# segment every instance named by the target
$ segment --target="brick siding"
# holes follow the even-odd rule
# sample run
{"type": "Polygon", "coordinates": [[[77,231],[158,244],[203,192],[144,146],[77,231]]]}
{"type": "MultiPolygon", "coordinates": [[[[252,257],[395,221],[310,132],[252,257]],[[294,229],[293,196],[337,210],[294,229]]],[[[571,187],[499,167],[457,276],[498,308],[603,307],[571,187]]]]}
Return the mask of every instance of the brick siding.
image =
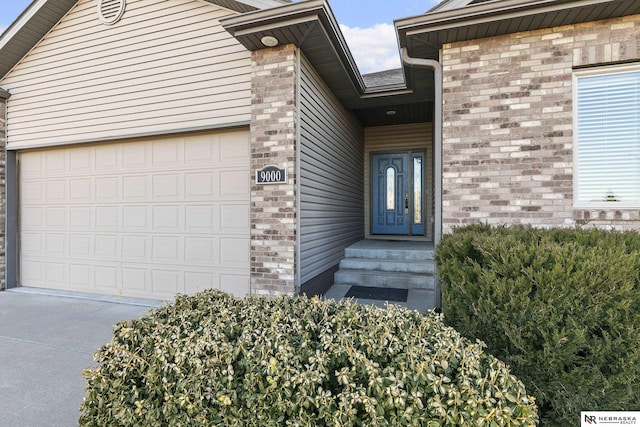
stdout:
{"type": "Polygon", "coordinates": [[[572,77],[573,67],[613,63],[640,59],[640,14],[623,18],[521,33],[444,45],[442,55],[444,82],[443,139],[443,226],[445,233],[454,226],[470,223],[509,224],[530,224],[543,227],[588,224],[611,226],[620,229],[640,229],[640,214],[639,210],[586,211],[573,209],[573,164],[572,77]]]}
{"type": "Polygon", "coordinates": [[[285,294],[291,295],[296,293],[295,284],[296,204],[295,186],[296,180],[295,168],[296,156],[296,96],[298,65],[298,50],[292,45],[254,51],[252,57],[251,180],[251,289],[253,294],[273,296],[285,294]],[[255,181],[256,171],[270,164],[287,170],[288,183],[279,185],[257,185],[255,181]]]}

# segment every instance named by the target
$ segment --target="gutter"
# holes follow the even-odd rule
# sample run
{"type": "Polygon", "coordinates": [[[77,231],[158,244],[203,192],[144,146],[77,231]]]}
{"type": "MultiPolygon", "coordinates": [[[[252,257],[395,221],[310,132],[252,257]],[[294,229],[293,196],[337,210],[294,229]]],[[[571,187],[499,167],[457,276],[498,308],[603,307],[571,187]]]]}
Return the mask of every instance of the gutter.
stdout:
{"type": "MultiPolygon", "coordinates": [[[[405,65],[411,67],[429,69],[433,71],[434,75],[434,117],[433,121],[434,125],[434,195],[435,203],[434,246],[440,242],[442,235],[442,135],[443,119],[442,115],[443,95],[443,76],[441,64],[437,60],[410,57],[407,48],[403,47],[400,52],[402,61],[405,65]]],[[[441,307],[441,303],[440,284],[438,279],[436,270],[434,277],[434,285],[435,303],[436,307],[441,307]]]]}

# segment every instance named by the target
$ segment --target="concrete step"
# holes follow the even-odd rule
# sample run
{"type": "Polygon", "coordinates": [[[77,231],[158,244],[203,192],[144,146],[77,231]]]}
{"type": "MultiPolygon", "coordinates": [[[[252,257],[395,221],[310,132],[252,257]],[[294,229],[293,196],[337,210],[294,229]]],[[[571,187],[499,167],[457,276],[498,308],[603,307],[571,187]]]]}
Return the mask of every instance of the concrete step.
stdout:
{"type": "Polygon", "coordinates": [[[340,263],[340,269],[376,271],[387,272],[402,272],[434,275],[434,264],[432,260],[418,260],[371,258],[353,258],[349,257],[344,259],[340,263]]]}
{"type": "Polygon", "coordinates": [[[374,249],[363,247],[352,246],[345,249],[345,254],[346,258],[382,259],[389,260],[412,261],[429,261],[434,259],[434,251],[425,249],[374,249]]]}
{"type": "Polygon", "coordinates": [[[334,284],[339,285],[355,285],[377,287],[384,287],[404,289],[429,290],[434,290],[434,278],[432,274],[420,274],[405,272],[390,272],[365,270],[341,269],[334,274],[334,284]]]}

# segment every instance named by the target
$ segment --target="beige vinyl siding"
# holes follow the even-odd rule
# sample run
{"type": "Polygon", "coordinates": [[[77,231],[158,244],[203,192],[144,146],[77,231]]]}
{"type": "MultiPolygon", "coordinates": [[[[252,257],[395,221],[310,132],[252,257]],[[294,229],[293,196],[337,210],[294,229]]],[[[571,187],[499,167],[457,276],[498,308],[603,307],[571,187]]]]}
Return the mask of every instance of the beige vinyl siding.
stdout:
{"type": "Polygon", "coordinates": [[[301,150],[300,167],[300,284],[304,283],[339,263],[344,255],[344,247],[364,237],[363,206],[363,128],[355,116],[343,107],[303,56],[301,60],[300,115],[301,150]]]}
{"type": "Polygon", "coordinates": [[[41,42],[0,82],[12,95],[8,105],[8,145],[10,149],[115,139],[138,135],[167,133],[248,123],[250,119],[250,53],[221,27],[217,20],[234,12],[201,0],[128,0],[125,15],[116,25],[105,25],[98,19],[95,0],[81,0],[41,42]]]}
{"type": "Polygon", "coordinates": [[[433,176],[433,148],[432,123],[421,123],[417,124],[375,127],[365,128],[365,205],[366,209],[365,216],[366,237],[370,237],[370,217],[371,183],[370,166],[372,153],[379,153],[423,150],[425,154],[426,198],[427,203],[425,229],[427,239],[433,240],[434,197],[433,176]]]}

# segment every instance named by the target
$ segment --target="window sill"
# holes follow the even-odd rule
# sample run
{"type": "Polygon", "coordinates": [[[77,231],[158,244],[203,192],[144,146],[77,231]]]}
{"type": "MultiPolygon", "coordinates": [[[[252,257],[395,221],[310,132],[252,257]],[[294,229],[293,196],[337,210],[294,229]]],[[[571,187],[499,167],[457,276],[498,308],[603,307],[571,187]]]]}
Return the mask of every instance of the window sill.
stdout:
{"type": "Polygon", "coordinates": [[[613,207],[608,208],[595,207],[591,208],[574,208],[574,218],[577,224],[581,224],[607,222],[636,222],[640,221],[640,208],[633,208],[613,207]]]}

